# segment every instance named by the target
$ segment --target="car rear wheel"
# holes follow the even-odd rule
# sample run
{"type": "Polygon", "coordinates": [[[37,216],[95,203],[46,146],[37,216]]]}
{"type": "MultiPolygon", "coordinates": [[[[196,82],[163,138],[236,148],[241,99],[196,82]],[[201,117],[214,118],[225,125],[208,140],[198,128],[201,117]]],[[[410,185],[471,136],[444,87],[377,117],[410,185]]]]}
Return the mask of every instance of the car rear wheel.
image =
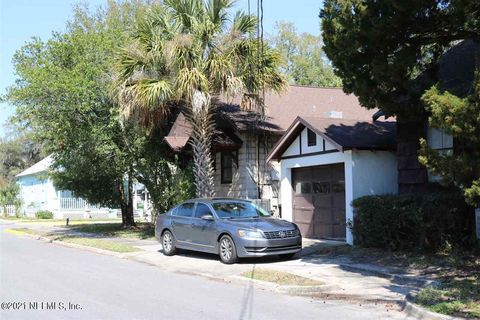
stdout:
{"type": "Polygon", "coordinates": [[[221,237],[219,244],[219,253],[221,261],[226,264],[232,264],[238,261],[238,259],[235,246],[233,241],[231,237],[227,235],[225,235],[221,237]]]}
{"type": "Polygon", "coordinates": [[[174,241],[173,234],[168,230],[167,230],[163,233],[162,238],[162,246],[164,255],[168,256],[172,256],[173,255],[176,253],[176,249],[174,241]]]}

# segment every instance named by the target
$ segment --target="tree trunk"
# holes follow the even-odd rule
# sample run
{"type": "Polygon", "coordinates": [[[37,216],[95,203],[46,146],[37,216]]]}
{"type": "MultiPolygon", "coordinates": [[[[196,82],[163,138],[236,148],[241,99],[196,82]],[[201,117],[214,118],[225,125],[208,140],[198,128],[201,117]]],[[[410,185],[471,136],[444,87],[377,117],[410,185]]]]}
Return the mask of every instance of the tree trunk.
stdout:
{"type": "Polygon", "coordinates": [[[194,95],[192,101],[192,113],[188,116],[192,126],[191,144],[193,151],[194,171],[194,175],[196,191],[196,196],[200,198],[215,196],[214,185],[214,176],[213,161],[211,151],[211,143],[213,136],[215,126],[214,115],[210,102],[210,97],[203,93],[197,91],[194,95]]]}
{"type": "Polygon", "coordinates": [[[127,190],[124,190],[124,184],[120,183],[117,187],[117,191],[119,192],[120,200],[120,205],[122,217],[122,226],[124,227],[135,226],[133,211],[133,204],[132,187],[130,174],[128,180],[128,185],[127,190]]]}
{"type": "Polygon", "coordinates": [[[127,203],[126,211],[125,222],[124,226],[135,226],[134,216],[133,199],[133,189],[132,174],[133,173],[129,172],[128,176],[127,203]]]}

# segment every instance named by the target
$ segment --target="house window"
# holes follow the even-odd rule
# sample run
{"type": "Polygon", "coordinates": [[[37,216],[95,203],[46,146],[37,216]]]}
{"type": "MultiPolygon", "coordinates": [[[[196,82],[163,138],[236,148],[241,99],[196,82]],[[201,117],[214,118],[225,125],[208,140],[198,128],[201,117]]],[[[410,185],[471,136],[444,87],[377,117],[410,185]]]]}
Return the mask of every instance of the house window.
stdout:
{"type": "Polygon", "coordinates": [[[310,194],[311,192],[311,186],[309,182],[297,182],[295,188],[296,195],[297,194],[310,194]]]}
{"type": "Polygon", "coordinates": [[[343,180],[339,180],[339,181],[332,182],[331,191],[333,193],[337,193],[344,192],[345,190],[345,182],[343,180]]]}
{"type": "Polygon", "coordinates": [[[328,182],[314,182],[313,185],[313,192],[317,194],[326,194],[330,193],[330,188],[331,190],[330,183],[328,182]]]}
{"type": "Polygon", "coordinates": [[[307,145],[310,146],[316,146],[317,142],[316,139],[317,141],[316,133],[309,129],[307,129],[307,145]]]}
{"type": "Polygon", "coordinates": [[[438,150],[442,154],[449,154],[453,153],[453,137],[442,130],[430,127],[429,126],[427,134],[427,138],[428,146],[433,149],[438,150]]]}
{"type": "MultiPolygon", "coordinates": [[[[428,146],[432,149],[436,150],[442,155],[449,155],[453,154],[454,149],[453,148],[453,137],[440,129],[429,127],[427,131],[427,140],[428,146]]],[[[428,173],[428,178],[429,182],[440,182],[443,177],[435,175],[429,170],[428,173]]]]}
{"type": "Polygon", "coordinates": [[[221,183],[224,184],[232,183],[233,171],[233,160],[234,156],[232,152],[230,151],[226,151],[228,152],[221,152],[221,183]]]}
{"type": "Polygon", "coordinates": [[[60,197],[63,198],[74,198],[74,196],[72,192],[68,190],[61,190],[60,193],[60,197]]]}

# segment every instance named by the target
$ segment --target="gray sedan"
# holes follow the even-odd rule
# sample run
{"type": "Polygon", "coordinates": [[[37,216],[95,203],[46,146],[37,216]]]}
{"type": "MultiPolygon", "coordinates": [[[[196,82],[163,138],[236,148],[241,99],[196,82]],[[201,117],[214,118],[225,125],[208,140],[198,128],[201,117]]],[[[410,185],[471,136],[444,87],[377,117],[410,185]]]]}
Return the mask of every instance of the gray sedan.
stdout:
{"type": "Polygon", "coordinates": [[[218,254],[222,262],[228,264],[235,263],[239,258],[248,257],[258,257],[270,255],[278,255],[282,258],[289,258],[302,249],[302,240],[300,232],[297,226],[290,222],[272,217],[269,213],[247,200],[216,198],[210,199],[195,199],[187,201],[173,208],[163,215],[158,215],[155,232],[156,238],[162,243],[163,253],[168,256],[175,254],[177,248],[218,254]]]}

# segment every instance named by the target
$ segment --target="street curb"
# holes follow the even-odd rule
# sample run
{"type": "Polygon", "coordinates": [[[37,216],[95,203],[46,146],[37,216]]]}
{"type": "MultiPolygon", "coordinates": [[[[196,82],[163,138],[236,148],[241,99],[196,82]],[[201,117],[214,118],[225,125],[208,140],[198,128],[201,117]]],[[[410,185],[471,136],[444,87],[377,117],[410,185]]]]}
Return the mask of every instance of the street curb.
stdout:
{"type": "Polygon", "coordinates": [[[329,246],[324,248],[304,247],[300,252],[296,254],[296,257],[301,258],[312,255],[322,255],[327,254],[334,253],[341,249],[341,248],[348,247],[347,243],[346,245],[341,245],[329,246]]]}
{"type": "Polygon", "coordinates": [[[416,317],[416,319],[431,320],[464,320],[464,318],[454,317],[433,312],[419,305],[414,303],[414,296],[410,293],[405,296],[405,306],[403,310],[408,316],[416,317]]]}
{"type": "Polygon", "coordinates": [[[438,281],[414,276],[404,275],[392,273],[388,272],[355,265],[344,263],[335,263],[347,270],[355,272],[365,272],[383,278],[391,280],[398,283],[414,283],[421,287],[430,286],[437,287],[441,284],[438,281]]]}
{"type": "Polygon", "coordinates": [[[404,298],[396,299],[386,299],[374,297],[368,298],[353,294],[341,293],[330,290],[339,288],[335,284],[324,285],[306,286],[284,285],[279,285],[271,282],[249,278],[244,276],[234,275],[223,279],[226,280],[230,280],[245,283],[255,283],[261,288],[270,290],[278,293],[294,295],[326,300],[359,302],[367,304],[389,303],[396,304],[403,309],[405,305],[404,298]]]}

